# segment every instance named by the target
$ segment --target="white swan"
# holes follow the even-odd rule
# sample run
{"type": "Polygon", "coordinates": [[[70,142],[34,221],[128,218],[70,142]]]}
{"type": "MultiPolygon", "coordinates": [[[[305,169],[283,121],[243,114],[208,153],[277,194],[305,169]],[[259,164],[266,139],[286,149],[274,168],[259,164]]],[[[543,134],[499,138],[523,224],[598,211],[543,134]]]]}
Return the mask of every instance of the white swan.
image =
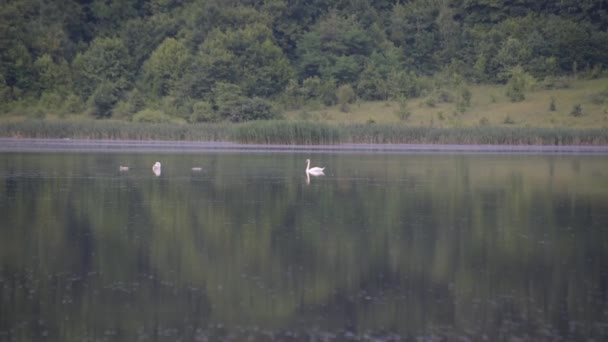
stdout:
{"type": "Polygon", "coordinates": [[[202,168],[200,167],[192,167],[191,170],[197,172],[203,171],[202,170],[202,168]]]}
{"type": "Polygon", "coordinates": [[[314,176],[317,175],[324,175],[324,168],[326,167],[316,167],[310,168],[310,159],[307,159],[306,162],[307,162],[306,173],[314,176]]]}
{"type": "Polygon", "coordinates": [[[153,165],[152,170],[156,176],[160,176],[161,172],[161,163],[159,162],[157,162],[153,165]]]}
{"type": "Polygon", "coordinates": [[[127,166],[119,166],[119,171],[129,171],[129,167],[127,166]]]}

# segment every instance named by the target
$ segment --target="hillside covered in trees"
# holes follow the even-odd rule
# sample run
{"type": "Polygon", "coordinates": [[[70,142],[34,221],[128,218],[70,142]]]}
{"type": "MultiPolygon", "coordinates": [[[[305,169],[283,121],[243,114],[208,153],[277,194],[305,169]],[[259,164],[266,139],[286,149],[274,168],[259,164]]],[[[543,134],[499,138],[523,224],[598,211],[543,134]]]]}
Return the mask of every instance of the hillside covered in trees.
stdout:
{"type": "MultiPolygon", "coordinates": [[[[608,64],[608,1],[601,0],[200,0],[4,0],[0,6],[0,112],[8,114],[35,110],[42,115],[86,114],[98,118],[117,118],[126,120],[162,122],[176,119],[191,122],[230,121],[235,122],[278,117],[282,110],[296,109],[310,102],[329,105],[355,98],[368,101],[401,99],[427,95],[449,83],[456,89],[466,83],[512,83],[513,101],[517,101],[520,84],[530,78],[541,80],[579,73],[598,76],[608,64]]],[[[456,96],[466,100],[467,91],[465,86],[456,96]]]]}

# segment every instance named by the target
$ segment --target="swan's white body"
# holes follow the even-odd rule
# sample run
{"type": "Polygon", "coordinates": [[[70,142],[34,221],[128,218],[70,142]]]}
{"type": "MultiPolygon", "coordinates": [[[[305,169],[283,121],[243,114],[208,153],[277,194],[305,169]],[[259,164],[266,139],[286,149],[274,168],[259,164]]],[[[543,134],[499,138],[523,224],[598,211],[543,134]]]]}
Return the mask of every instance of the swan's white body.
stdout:
{"type": "Polygon", "coordinates": [[[314,176],[315,175],[323,175],[324,173],[324,168],[326,167],[316,167],[310,168],[310,159],[307,159],[306,162],[307,162],[306,173],[314,176]]]}
{"type": "Polygon", "coordinates": [[[191,170],[194,171],[198,172],[202,171],[202,168],[200,167],[192,167],[191,170]]]}
{"type": "Polygon", "coordinates": [[[119,171],[129,171],[129,167],[127,166],[119,166],[119,171]]]}
{"type": "Polygon", "coordinates": [[[152,169],[154,173],[156,176],[160,176],[161,172],[161,164],[160,162],[156,162],[153,166],[152,169]]]}

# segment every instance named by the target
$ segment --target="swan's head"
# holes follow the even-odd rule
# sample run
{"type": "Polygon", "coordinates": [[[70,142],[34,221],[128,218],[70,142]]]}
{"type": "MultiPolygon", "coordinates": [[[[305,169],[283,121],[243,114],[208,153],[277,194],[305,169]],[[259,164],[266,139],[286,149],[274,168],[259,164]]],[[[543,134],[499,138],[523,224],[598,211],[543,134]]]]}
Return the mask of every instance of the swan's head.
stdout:
{"type": "Polygon", "coordinates": [[[161,163],[160,162],[156,162],[153,166],[155,168],[160,168],[161,167],[161,163]]]}
{"type": "Polygon", "coordinates": [[[306,163],[310,163],[310,159],[306,159],[306,163]]]}

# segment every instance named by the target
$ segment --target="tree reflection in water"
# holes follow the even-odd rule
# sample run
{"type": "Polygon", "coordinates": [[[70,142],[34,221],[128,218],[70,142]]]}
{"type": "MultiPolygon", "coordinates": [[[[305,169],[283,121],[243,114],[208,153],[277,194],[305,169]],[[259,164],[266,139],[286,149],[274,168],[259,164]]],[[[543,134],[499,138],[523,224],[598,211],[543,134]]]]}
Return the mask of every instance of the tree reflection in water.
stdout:
{"type": "Polygon", "coordinates": [[[440,338],[556,340],[606,339],[607,335],[608,219],[607,157],[550,155],[384,155],[324,154],[333,174],[309,185],[301,182],[301,154],[216,154],[203,155],[165,155],[163,178],[148,174],[154,155],[130,154],[131,171],[119,172],[117,166],[126,155],[106,154],[0,154],[0,261],[0,340],[58,340],[105,339],[117,341],[195,339],[312,340],[440,338]],[[191,173],[194,158],[205,167],[205,173],[191,173]]]}

